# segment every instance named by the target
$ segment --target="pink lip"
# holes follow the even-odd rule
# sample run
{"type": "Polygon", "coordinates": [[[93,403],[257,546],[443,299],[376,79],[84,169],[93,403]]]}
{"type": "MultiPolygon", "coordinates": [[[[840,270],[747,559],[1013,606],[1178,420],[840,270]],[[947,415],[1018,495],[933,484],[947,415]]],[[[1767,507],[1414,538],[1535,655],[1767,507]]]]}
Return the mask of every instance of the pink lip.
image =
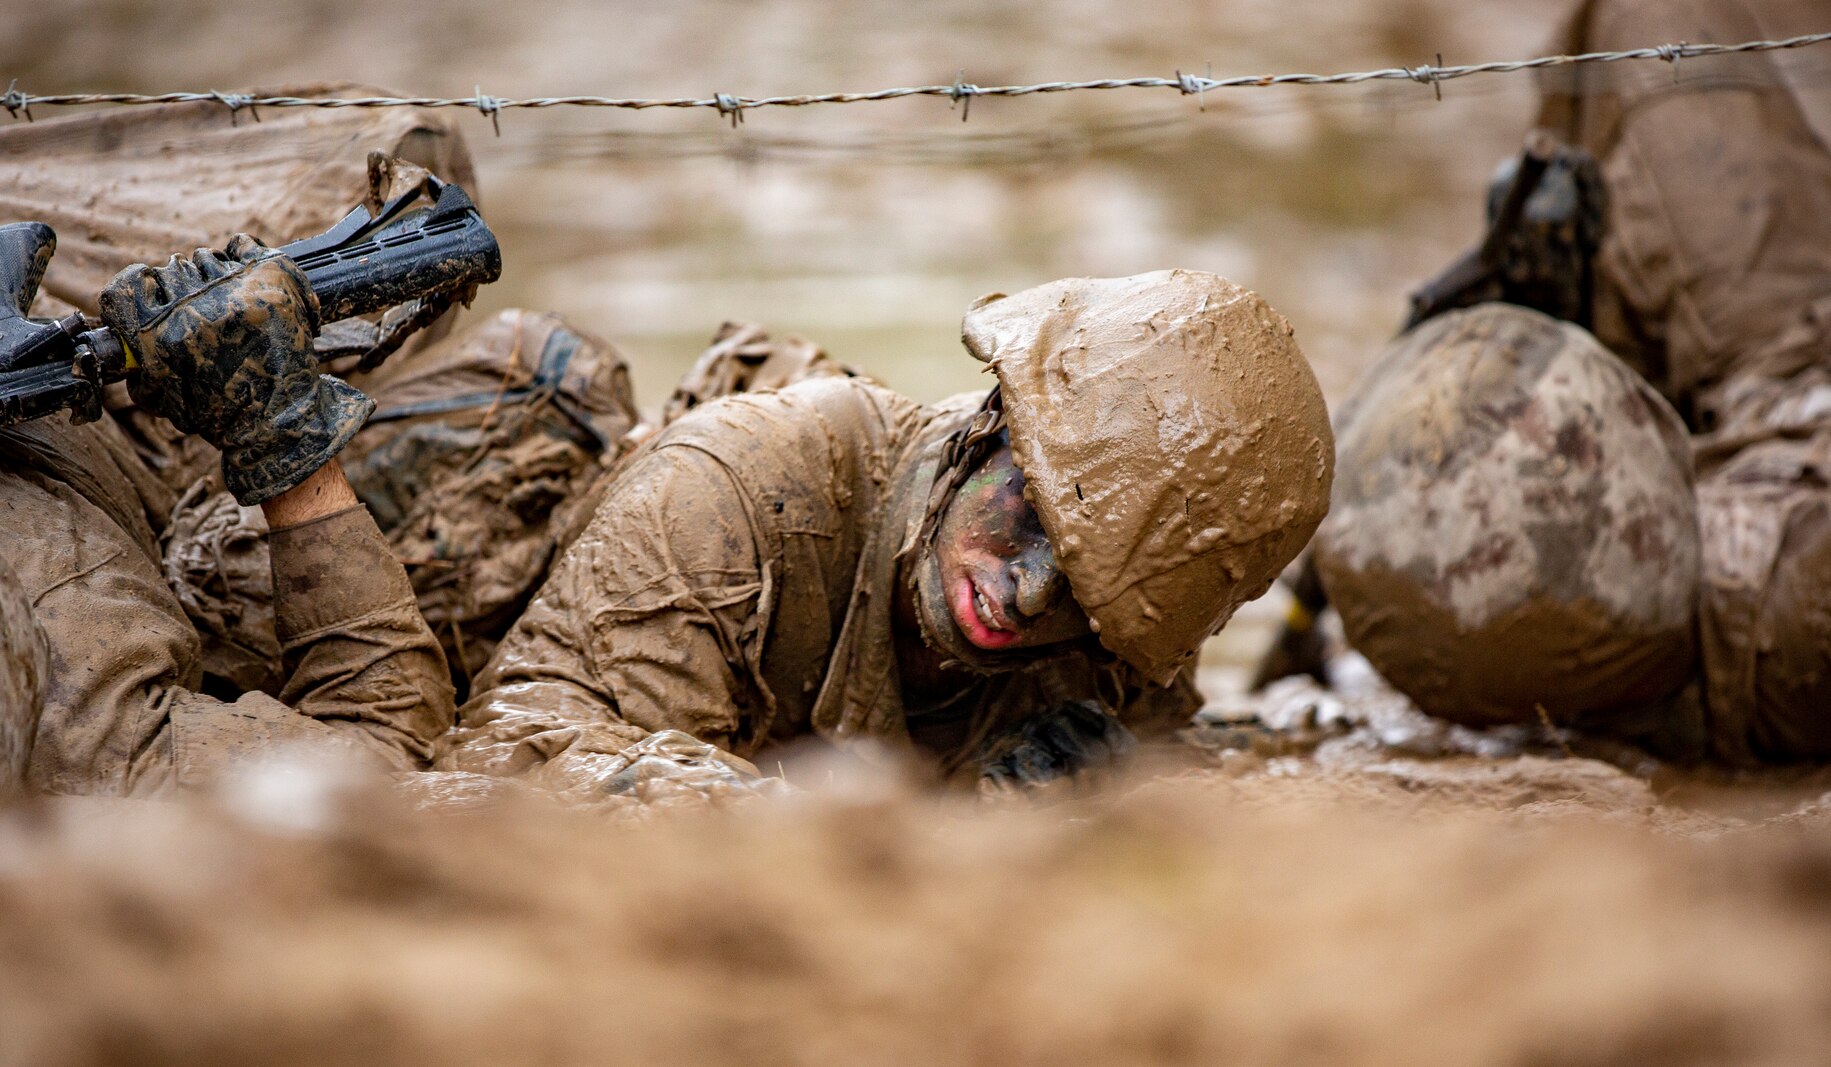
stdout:
{"type": "MultiPolygon", "coordinates": [[[[956,584],[952,601],[952,612],[957,626],[972,644],[978,647],[991,650],[1007,647],[1018,639],[1019,635],[1013,632],[989,628],[979,617],[974,601],[976,589],[970,577],[962,576],[956,584]]],[[[1002,616],[994,605],[992,613],[1002,621],[1002,616]]]]}

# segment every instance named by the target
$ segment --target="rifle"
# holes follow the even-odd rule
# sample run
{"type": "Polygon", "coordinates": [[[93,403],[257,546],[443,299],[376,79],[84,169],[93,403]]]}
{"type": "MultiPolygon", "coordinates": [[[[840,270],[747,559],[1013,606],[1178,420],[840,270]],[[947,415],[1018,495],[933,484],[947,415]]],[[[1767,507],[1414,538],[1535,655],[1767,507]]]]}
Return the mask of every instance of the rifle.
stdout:
{"type": "Polygon", "coordinates": [[[1445,311],[1497,300],[1528,307],[1587,328],[1591,325],[1592,261],[1601,240],[1606,195],[1597,165],[1588,152],[1562,144],[1546,130],[1530,132],[1521,155],[1500,173],[1490,191],[1487,230],[1481,243],[1411,295],[1410,311],[1402,333],[1445,311]]]}
{"type": "MultiPolygon", "coordinates": [[[[327,232],[277,248],[300,268],[319,302],[321,321],[327,324],[407,304],[407,313],[378,332],[357,366],[370,370],[420,328],[458,301],[468,305],[478,287],[501,276],[499,244],[462,187],[428,176],[420,184],[374,208],[359,205],[327,232]]],[[[41,223],[0,228],[0,429],[69,408],[76,422],[100,418],[103,386],[129,377],[137,363],[122,340],[95,318],[78,313],[59,320],[29,319],[29,305],[55,248],[55,232],[41,223]]]]}

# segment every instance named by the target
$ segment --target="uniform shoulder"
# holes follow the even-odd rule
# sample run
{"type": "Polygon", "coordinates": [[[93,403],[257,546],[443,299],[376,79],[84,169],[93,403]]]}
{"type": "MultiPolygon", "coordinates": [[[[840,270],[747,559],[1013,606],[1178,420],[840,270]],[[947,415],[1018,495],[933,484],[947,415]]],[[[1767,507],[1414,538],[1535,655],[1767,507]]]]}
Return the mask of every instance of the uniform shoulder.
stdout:
{"type": "Polygon", "coordinates": [[[159,555],[149,509],[169,509],[170,500],[151,500],[136,484],[154,481],[154,476],[132,457],[125,442],[112,442],[107,434],[120,432],[107,420],[77,425],[59,416],[11,426],[0,433],[0,470],[33,471],[62,483],[110,518],[153,559],[159,555]]]}
{"type": "Polygon", "coordinates": [[[688,445],[717,453],[729,445],[795,448],[818,439],[848,448],[895,446],[923,417],[926,409],[912,400],[865,378],[832,376],[803,380],[780,389],[726,396],[692,409],[666,428],[656,440],[655,446],[688,445]]]}
{"type": "Polygon", "coordinates": [[[808,378],[780,390],[778,394],[809,405],[824,416],[856,413],[891,427],[920,417],[924,407],[915,401],[868,378],[860,376],[842,377],[808,378]]]}

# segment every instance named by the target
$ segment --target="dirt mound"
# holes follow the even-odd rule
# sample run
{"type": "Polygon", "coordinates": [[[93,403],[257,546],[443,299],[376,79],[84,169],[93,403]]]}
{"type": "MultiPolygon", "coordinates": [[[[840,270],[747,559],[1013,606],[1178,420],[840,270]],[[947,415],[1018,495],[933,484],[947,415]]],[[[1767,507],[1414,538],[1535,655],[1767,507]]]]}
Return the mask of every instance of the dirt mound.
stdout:
{"type": "Polygon", "coordinates": [[[0,1063],[47,1065],[118,1063],[999,1063],[1660,1064],[1809,1062],[1831,1041],[1831,854],[1821,813],[1707,838],[1664,833],[1580,803],[1477,808],[1425,801],[1381,803],[1313,788],[1319,777],[1194,773],[1107,795],[993,807],[886,790],[843,766],[803,797],[639,821],[558,808],[514,792],[425,812],[394,793],[336,789],[303,770],[271,771],[218,802],[187,806],[38,800],[0,814],[0,1063]]]}

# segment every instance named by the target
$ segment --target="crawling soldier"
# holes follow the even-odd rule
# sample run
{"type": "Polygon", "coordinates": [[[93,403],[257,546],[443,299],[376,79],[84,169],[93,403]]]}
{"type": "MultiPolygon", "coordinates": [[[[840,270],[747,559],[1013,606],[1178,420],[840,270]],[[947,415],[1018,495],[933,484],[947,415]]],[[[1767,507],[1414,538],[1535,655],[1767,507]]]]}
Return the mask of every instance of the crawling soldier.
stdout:
{"type": "Polygon", "coordinates": [[[964,319],[964,343],[998,375],[989,393],[926,408],[858,377],[819,377],[772,392],[727,397],[689,410],[620,468],[587,529],[565,554],[485,669],[438,757],[439,768],[521,776],[561,791],[646,793],[651,788],[715,788],[749,776],[748,756],[797,736],[874,740],[927,753],[943,772],[1007,782],[1042,781],[1108,762],[1131,745],[1129,731],[1185,721],[1195,702],[1187,670],[1198,647],[1244,602],[1258,596],[1308,539],[1326,509],[1334,455],[1323,399],[1286,321],[1254,294],[1208,273],[1172,271],[1121,279],[1069,279],[978,302],[964,319]]]}
{"type": "MultiPolygon", "coordinates": [[[[132,388],[138,404],[220,449],[223,480],[240,502],[260,505],[271,528],[277,626],[288,676],[279,695],[201,692],[200,638],[161,575],[154,530],[166,517],[149,512],[154,474],[136,459],[112,420],[77,426],[61,415],[0,430],[0,536],[12,574],[40,629],[49,666],[27,703],[10,695],[4,708],[16,723],[37,712],[24,767],[27,787],[61,793],[145,794],[191,784],[242,758],[288,742],[327,745],[393,769],[417,769],[452,716],[452,691],[441,652],[417,610],[407,579],[334,459],[374,406],[358,391],[319,372],[311,341],[318,324],[316,298],[292,262],[240,235],[222,251],[199,250],[159,268],[134,265],[117,276],[100,297],[103,319],[129,343],[142,368],[132,388]]],[[[0,295],[23,313],[31,304],[55,246],[48,227],[26,223],[0,226],[0,295]]],[[[9,636],[8,662],[44,662],[42,652],[14,656],[9,636]]]]}

